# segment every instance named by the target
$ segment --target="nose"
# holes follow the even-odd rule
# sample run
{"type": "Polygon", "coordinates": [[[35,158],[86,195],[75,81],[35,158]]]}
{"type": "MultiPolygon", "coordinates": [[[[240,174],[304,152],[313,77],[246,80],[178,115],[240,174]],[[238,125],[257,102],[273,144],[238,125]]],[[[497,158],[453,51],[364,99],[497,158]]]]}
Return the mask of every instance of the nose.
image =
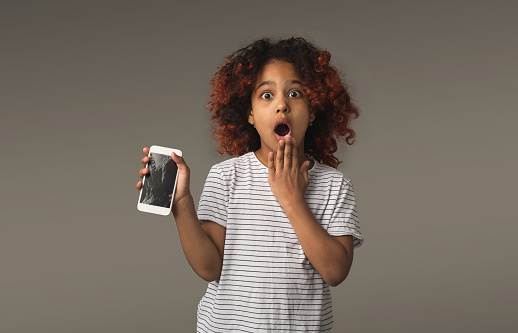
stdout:
{"type": "Polygon", "coordinates": [[[290,112],[289,111],[289,105],[287,101],[283,98],[282,97],[278,103],[277,108],[277,113],[281,112],[286,113],[290,112]]]}

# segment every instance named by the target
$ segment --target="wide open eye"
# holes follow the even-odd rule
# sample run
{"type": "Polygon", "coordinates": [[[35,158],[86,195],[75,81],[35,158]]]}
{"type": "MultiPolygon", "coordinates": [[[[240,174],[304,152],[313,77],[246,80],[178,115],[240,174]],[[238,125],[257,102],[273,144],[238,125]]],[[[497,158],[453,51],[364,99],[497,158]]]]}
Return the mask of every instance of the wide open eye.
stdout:
{"type": "Polygon", "coordinates": [[[266,99],[270,99],[274,96],[269,92],[265,92],[260,95],[262,97],[260,98],[266,99]]]}
{"type": "Polygon", "coordinates": [[[302,96],[302,93],[300,91],[296,90],[293,90],[289,92],[288,96],[291,97],[298,97],[302,96]]]}

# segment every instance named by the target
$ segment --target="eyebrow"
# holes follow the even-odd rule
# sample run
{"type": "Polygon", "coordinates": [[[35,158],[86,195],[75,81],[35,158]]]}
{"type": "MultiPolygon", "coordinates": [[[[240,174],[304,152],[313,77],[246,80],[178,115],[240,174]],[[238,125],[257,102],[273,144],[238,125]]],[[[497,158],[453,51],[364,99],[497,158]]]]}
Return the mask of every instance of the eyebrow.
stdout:
{"type": "MultiPolygon", "coordinates": [[[[261,83],[254,89],[257,90],[262,86],[265,85],[274,85],[275,87],[276,83],[273,81],[265,81],[261,83]]],[[[293,84],[297,84],[302,85],[302,83],[298,80],[289,80],[287,83],[291,85],[293,84]]]]}

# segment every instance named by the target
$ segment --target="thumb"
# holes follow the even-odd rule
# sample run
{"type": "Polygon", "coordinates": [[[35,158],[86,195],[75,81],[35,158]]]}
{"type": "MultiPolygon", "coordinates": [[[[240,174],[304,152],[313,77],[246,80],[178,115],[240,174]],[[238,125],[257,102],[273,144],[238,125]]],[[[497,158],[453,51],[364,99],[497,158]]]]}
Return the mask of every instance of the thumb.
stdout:
{"type": "Polygon", "coordinates": [[[269,152],[268,155],[268,166],[269,172],[275,172],[275,165],[274,161],[275,155],[273,152],[269,152]]]}
{"type": "Polygon", "coordinates": [[[171,155],[171,157],[173,160],[177,165],[179,171],[183,173],[189,173],[190,170],[189,169],[183,158],[184,157],[182,157],[178,155],[173,152],[171,155]]]}

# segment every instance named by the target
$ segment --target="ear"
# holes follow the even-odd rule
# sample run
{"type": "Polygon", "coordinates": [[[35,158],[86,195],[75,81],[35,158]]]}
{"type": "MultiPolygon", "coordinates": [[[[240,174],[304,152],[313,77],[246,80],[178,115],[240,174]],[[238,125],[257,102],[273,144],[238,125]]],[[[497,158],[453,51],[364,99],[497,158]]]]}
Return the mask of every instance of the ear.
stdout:
{"type": "Polygon", "coordinates": [[[248,121],[251,125],[255,125],[255,122],[253,114],[253,110],[250,110],[249,112],[248,121]]]}
{"type": "Polygon", "coordinates": [[[316,118],[315,113],[315,111],[313,110],[310,111],[309,122],[314,122],[315,118],[316,118]]]}

